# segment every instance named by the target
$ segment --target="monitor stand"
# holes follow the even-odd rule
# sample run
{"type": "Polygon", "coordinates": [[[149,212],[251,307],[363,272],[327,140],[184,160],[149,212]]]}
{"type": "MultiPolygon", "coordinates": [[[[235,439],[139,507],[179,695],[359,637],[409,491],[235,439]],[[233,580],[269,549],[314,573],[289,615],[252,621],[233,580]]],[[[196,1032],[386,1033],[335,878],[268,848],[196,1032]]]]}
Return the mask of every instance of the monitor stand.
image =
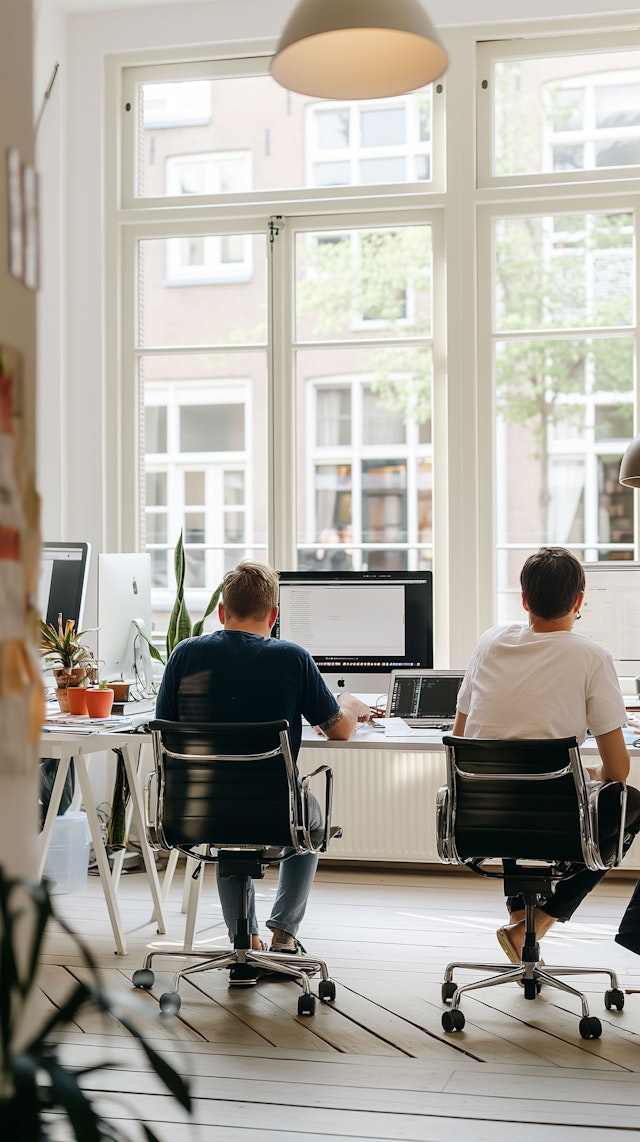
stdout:
{"type": "Polygon", "coordinates": [[[144,620],[140,619],[131,620],[128,642],[123,661],[126,665],[126,678],[123,673],[124,681],[129,682],[140,698],[152,698],[155,694],[152,660],[148,643],[141,631],[147,633],[144,620]]]}

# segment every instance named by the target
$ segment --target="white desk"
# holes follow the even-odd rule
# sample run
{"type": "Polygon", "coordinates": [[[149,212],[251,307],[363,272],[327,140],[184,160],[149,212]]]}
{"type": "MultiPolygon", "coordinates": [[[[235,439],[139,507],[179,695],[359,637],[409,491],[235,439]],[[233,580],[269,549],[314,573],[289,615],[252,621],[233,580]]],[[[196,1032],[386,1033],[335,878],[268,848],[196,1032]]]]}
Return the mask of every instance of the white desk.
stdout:
{"type": "MultiPolygon", "coordinates": [[[[332,843],[326,859],[439,864],[435,839],[435,795],[445,780],[444,748],[440,731],[423,731],[407,737],[390,737],[371,728],[360,728],[348,742],[327,741],[305,726],[299,760],[300,773],[306,774],[323,762],[331,767],[334,774],[333,822],[343,826],[345,837],[332,843]]],[[[141,747],[152,740],[150,734],[101,732],[79,735],[58,730],[43,733],[40,755],[60,758],[46,820],[39,841],[39,871],[41,875],[71,756],[74,760],[118,955],[127,952],[117,895],[124,853],[116,855],[111,873],[87,766],[91,755],[121,747],[131,794],[127,824],[134,820],[138,830],[158,933],[166,932],[163,905],[175,866],[175,858],[171,861],[161,890],[153,854],[147,845],[139,770],[141,747]]],[[[184,947],[193,947],[196,900],[187,909],[186,892],[183,908],[188,912],[184,947]]],[[[629,782],[640,787],[640,748],[628,744],[633,764],[629,782]]],[[[640,842],[638,838],[627,855],[622,867],[640,870],[640,842]]],[[[595,744],[589,741],[580,749],[583,757],[598,755],[595,744]]],[[[200,881],[189,882],[189,895],[199,895],[200,881]]]]}
{"type": "Polygon", "coordinates": [[[65,733],[63,729],[47,730],[43,731],[40,750],[41,756],[55,757],[60,760],[44,825],[38,841],[38,876],[41,877],[70,762],[73,757],[84,809],[86,813],[101,882],[114,937],[116,954],[126,954],[127,950],[117,896],[125,850],[115,854],[112,873],[105,848],[88,770],[88,761],[92,755],[117,748],[121,749],[130,791],[130,800],[127,809],[127,829],[134,821],[138,831],[142,855],[149,884],[153,908],[151,920],[156,922],[158,933],[166,932],[162,896],[154,856],[147,843],[139,770],[142,745],[151,741],[150,734],[134,733],[118,733],[97,730],[88,734],[65,733]]]}

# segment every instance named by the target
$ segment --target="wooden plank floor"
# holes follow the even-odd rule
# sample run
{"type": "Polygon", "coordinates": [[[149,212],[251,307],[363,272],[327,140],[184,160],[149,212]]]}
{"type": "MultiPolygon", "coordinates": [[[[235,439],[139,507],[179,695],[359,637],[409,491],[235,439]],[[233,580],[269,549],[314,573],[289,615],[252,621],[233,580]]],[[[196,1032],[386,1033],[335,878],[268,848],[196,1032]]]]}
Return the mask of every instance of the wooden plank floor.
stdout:
{"type": "MultiPolygon", "coordinates": [[[[167,986],[171,973],[160,972],[152,993],[132,992],[129,981],[149,945],[176,948],[182,940],[181,887],[178,876],[167,906],[168,935],[158,936],[149,921],[150,907],[143,874],[125,874],[118,894],[129,948],[127,957],[116,957],[99,881],[91,876],[85,893],[55,898],[59,913],[88,940],[109,985],[136,999],[149,1018],[144,1031],[184,1074],[191,1077],[195,1101],[194,1126],[161,1089],[132,1040],[88,1010],[65,1038],[65,1059],[82,1066],[109,1058],[120,1065],[87,1080],[113,1118],[149,1122],[167,1142],[310,1142],[401,1139],[422,1142],[450,1139],[452,1131],[463,1140],[561,1142],[636,1138],[640,1129],[640,995],[628,994],[623,1012],[605,1011],[602,996],[607,978],[591,975],[579,984],[604,1026],[601,1040],[582,1041],[578,1033],[579,1002],[547,988],[535,1002],[528,1002],[515,984],[481,991],[464,998],[465,1031],[448,1036],[442,1031],[440,988],[446,963],[454,959],[504,962],[494,932],[505,917],[500,887],[467,874],[322,869],[318,873],[301,937],[308,948],[326,959],[338,990],[335,1004],[319,1004],[315,1017],[297,1017],[298,986],[266,980],[249,989],[229,989],[227,972],[205,973],[185,985],[179,1018],[157,1020],[157,997],[167,986]]],[[[546,963],[613,967],[623,988],[640,988],[640,959],[612,941],[633,883],[608,879],[585,902],[573,923],[556,926],[543,942],[546,963]]],[[[58,928],[49,937],[42,970],[40,999],[43,1009],[59,1003],[82,966],[68,937],[58,928]]],[[[199,914],[198,939],[216,948],[227,944],[210,869],[199,914]]],[[[257,885],[259,917],[267,917],[276,882],[271,876],[257,885]]]]}

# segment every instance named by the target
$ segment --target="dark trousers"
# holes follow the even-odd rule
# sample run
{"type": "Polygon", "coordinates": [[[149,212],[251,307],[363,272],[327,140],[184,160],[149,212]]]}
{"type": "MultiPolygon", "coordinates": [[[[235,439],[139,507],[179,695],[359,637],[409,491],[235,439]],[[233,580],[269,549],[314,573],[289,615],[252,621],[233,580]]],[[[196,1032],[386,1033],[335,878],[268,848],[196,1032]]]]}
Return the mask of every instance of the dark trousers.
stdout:
{"type": "MultiPolygon", "coordinates": [[[[557,883],[554,893],[540,905],[541,910],[563,922],[569,920],[582,901],[605,875],[607,870],[592,871],[577,865],[575,874],[564,878],[557,883]]],[[[601,852],[608,853],[617,835],[617,823],[619,819],[619,797],[617,785],[612,784],[602,789],[598,805],[598,825],[601,852]]],[[[640,830],[640,792],[632,786],[627,786],[627,802],[624,841],[624,853],[628,850],[635,836],[640,830]]],[[[621,922],[620,929],[640,935],[640,884],[639,880],[621,922]]],[[[507,897],[507,907],[510,913],[524,909],[524,902],[521,896],[507,897]]],[[[505,871],[516,872],[517,867],[514,861],[503,861],[505,871]]]]}

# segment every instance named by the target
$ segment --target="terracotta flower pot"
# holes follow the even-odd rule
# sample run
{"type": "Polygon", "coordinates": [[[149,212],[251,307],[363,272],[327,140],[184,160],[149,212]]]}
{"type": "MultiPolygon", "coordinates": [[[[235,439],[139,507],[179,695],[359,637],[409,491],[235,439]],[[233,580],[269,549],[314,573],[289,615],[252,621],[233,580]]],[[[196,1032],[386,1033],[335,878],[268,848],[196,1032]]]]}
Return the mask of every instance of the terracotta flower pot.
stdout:
{"type": "Polygon", "coordinates": [[[86,701],[87,687],[67,687],[66,694],[68,706],[68,712],[72,715],[87,715],[87,703],[86,701]]]}
{"type": "Polygon", "coordinates": [[[90,717],[95,718],[106,718],[110,716],[114,699],[114,694],[113,689],[87,688],[86,693],[86,699],[87,711],[90,717]]]}
{"type": "Polygon", "coordinates": [[[61,668],[53,671],[56,684],[56,694],[61,712],[66,713],[70,712],[67,697],[67,690],[70,686],[74,688],[78,687],[86,676],[86,670],[83,666],[74,668],[69,672],[61,668]]]}
{"type": "Polygon", "coordinates": [[[130,684],[122,680],[115,680],[108,683],[114,694],[114,701],[119,702],[126,702],[129,698],[130,684]]]}

